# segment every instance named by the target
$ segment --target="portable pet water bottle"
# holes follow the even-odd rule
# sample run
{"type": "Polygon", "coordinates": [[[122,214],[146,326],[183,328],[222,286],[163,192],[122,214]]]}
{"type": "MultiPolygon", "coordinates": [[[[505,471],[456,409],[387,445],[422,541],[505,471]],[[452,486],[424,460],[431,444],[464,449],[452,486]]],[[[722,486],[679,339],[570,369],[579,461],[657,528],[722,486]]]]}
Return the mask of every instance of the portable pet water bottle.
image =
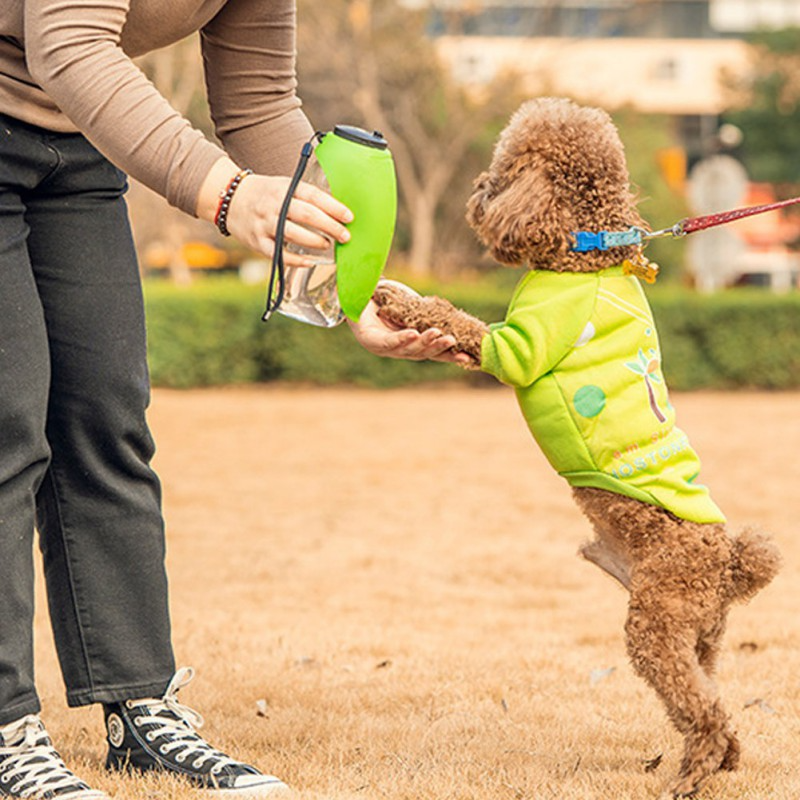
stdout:
{"type": "Polygon", "coordinates": [[[332,132],[316,134],[303,148],[299,162],[283,204],[276,234],[275,247],[264,321],[275,311],[294,319],[321,327],[333,327],[346,318],[357,321],[375,290],[388,256],[394,232],[397,208],[396,180],[393,160],[386,141],[380,133],[366,131],[353,126],[337,125],[332,132]],[[301,179],[323,188],[352,210],[355,219],[348,227],[351,237],[347,243],[332,242],[320,250],[289,244],[287,250],[313,257],[313,267],[283,267],[284,230],[290,202],[301,179]]]}

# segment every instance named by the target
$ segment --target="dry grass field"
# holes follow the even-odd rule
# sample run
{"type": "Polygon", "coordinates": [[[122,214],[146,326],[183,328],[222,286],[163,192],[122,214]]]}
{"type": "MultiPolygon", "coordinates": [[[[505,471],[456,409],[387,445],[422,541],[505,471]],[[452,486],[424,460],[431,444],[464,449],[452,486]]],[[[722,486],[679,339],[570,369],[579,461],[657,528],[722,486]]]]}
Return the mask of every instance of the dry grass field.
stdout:
{"type": "MultiPolygon", "coordinates": [[[[335,389],[239,388],[188,392],[156,391],[151,412],[164,488],[176,653],[180,665],[194,665],[199,675],[180,699],[204,713],[206,737],[292,784],[299,800],[629,800],[658,797],[678,765],[680,739],[670,730],[660,704],[627,665],[622,632],[627,597],[609,578],[574,555],[588,531],[563,482],[553,474],[529,436],[509,390],[500,389],[406,389],[387,392],[335,389]]],[[[734,609],[721,663],[720,684],[743,741],[742,769],[715,778],[700,796],[706,800],[796,800],[800,795],[800,560],[799,499],[800,395],[755,393],[674,395],[679,420],[703,458],[703,477],[734,526],[754,521],[773,531],[787,561],[780,577],[748,606],[734,609]]],[[[99,709],[67,710],[41,600],[37,623],[38,677],[48,726],[70,765],[120,799],[198,797],[172,780],[109,777],[97,764],[104,753],[99,709]]]]}

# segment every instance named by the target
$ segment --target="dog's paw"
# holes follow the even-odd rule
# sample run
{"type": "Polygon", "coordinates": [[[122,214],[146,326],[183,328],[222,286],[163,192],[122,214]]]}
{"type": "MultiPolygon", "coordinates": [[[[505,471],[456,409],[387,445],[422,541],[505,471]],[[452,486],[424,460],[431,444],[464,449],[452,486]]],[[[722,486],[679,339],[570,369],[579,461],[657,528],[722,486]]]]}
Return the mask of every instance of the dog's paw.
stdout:
{"type": "Polygon", "coordinates": [[[738,739],[736,735],[731,733],[729,736],[727,749],[720,765],[719,769],[723,771],[733,771],[737,770],[739,763],[741,751],[741,747],[738,739]]]}
{"type": "Polygon", "coordinates": [[[410,288],[401,283],[394,281],[382,280],[375,289],[372,298],[378,308],[378,314],[385,321],[402,328],[412,327],[417,315],[414,310],[422,299],[420,295],[410,288]]]}
{"type": "Polygon", "coordinates": [[[411,298],[421,298],[420,294],[410,287],[398,281],[386,279],[381,279],[377,286],[373,295],[373,300],[380,306],[388,303],[394,300],[401,300],[411,298]]]}
{"type": "Polygon", "coordinates": [[[673,798],[693,797],[700,790],[710,776],[720,770],[731,771],[737,769],[740,753],[740,747],[738,739],[733,731],[720,731],[718,735],[706,737],[694,743],[693,747],[685,754],[678,777],[671,789],[673,798]]]}

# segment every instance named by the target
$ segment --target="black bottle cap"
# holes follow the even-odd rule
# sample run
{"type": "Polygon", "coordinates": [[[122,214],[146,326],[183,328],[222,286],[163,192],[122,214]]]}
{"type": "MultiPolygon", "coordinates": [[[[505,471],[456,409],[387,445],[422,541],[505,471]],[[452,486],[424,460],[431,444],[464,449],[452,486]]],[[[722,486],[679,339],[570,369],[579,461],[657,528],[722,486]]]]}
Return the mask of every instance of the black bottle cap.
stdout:
{"type": "Polygon", "coordinates": [[[381,133],[377,131],[369,132],[358,127],[347,125],[335,125],[333,132],[334,134],[353,142],[378,149],[387,149],[388,143],[381,133]]]}

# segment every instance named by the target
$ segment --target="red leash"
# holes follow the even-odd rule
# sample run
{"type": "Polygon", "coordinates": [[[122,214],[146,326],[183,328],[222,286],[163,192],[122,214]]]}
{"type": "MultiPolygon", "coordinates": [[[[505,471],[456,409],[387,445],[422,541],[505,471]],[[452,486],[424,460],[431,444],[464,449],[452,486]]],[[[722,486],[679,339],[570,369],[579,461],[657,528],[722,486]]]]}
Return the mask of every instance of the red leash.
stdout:
{"type": "Polygon", "coordinates": [[[800,204],[800,196],[785,200],[767,204],[730,210],[707,215],[684,219],[669,228],[654,232],[645,236],[654,236],[667,235],[680,236],[720,225],[750,216],[797,204],[800,204]]]}

